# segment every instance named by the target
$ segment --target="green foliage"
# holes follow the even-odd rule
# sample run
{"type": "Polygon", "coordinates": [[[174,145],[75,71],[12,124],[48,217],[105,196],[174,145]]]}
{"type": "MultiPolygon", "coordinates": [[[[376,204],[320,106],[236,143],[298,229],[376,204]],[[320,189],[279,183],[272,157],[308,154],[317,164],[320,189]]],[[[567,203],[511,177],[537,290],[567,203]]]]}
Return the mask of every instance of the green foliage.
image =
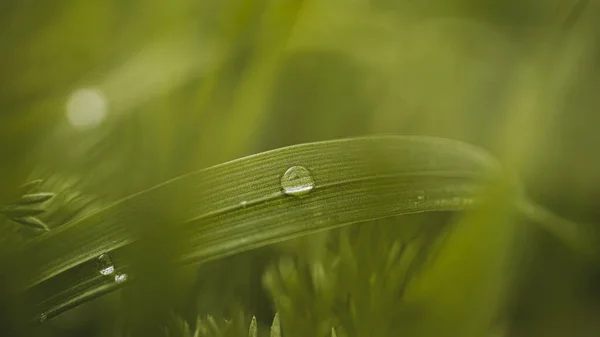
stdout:
{"type": "Polygon", "coordinates": [[[418,312],[419,308],[405,301],[403,297],[406,287],[430,258],[435,255],[436,247],[435,241],[442,241],[449,226],[443,219],[447,214],[426,217],[430,225],[423,221],[424,216],[411,216],[398,219],[380,220],[376,222],[331,232],[326,241],[311,245],[311,250],[322,253],[306,255],[300,249],[295,256],[285,256],[264,275],[264,284],[272,295],[286,328],[286,336],[329,336],[332,326],[336,326],[342,336],[401,335],[407,331],[407,324],[418,312]]]}
{"type": "Polygon", "coordinates": [[[174,315],[175,328],[171,330],[167,328],[165,333],[165,337],[259,337],[257,336],[281,337],[281,330],[278,313],[276,314],[269,329],[263,333],[259,333],[258,323],[255,316],[252,316],[249,324],[244,324],[243,315],[239,315],[238,319],[232,320],[225,319],[218,321],[210,315],[205,318],[198,317],[195,323],[195,329],[191,330],[190,325],[180,318],[174,315]]]}
{"type": "Polygon", "coordinates": [[[7,0],[0,7],[0,107],[0,335],[5,336],[122,336],[278,336],[274,316],[283,336],[393,336],[480,337],[499,332],[517,336],[582,336],[599,330],[596,281],[599,234],[597,204],[600,160],[588,152],[597,145],[598,14],[598,3],[585,0],[478,1],[462,0],[397,1],[393,0],[177,0],[159,3],[135,0],[65,0],[54,3],[7,0]],[[280,177],[293,166],[305,166],[315,186],[303,195],[286,193],[280,177]],[[100,274],[97,259],[102,253],[110,255],[113,273],[100,274]],[[366,134],[428,135],[361,137],[366,134]],[[43,325],[30,329],[22,326],[32,320],[43,325]]]}
{"type": "Polygon", "coordinates": [[[39,180],[35,180],[21,187],[25,193],[11,205],[0,207],[0,214],[17,223],[36,229],[49,230],[46,224],[38,218],[36,216],[46,211],[45,204],[50,199],[54,198],[55,194],[47,192],[36,192],[32,191],[43,181],[39,180]]]}

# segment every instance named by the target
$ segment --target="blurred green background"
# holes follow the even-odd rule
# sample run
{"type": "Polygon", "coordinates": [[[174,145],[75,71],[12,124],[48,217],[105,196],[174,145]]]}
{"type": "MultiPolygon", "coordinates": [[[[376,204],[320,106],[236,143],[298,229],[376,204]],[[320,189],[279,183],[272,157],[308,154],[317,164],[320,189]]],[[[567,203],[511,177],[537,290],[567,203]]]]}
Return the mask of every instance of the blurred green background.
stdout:
{"type": "MultiPolygon", "coordinates": [[[[8,202],[20,185],[31,179],[44,178],[47,189],[60,192],[58,206],[50,210],[47,220],[51,228],[87,211],[179,175],[247,155],[292,144],[377,133],[420,134],[460,139],[483,147],[520,173],[529,193],[540,203],[568,218],[591,224],[600,222],[600,176],[598,95],[600,68],[600,5],[594,0],[528,0],[524,1],[460,0],[183,0],[161,1],[121,0],[2,0],[0,8],[0,204],[8,202]]],[[[528,235],[508,311],[499,336],[600,336],[600,265],[581,258],[544,233],[532,229],[528,235]]],[[[224,314],[226,306],[238,305],[266,322],[274,311],[260,281],[264,271],[281,253],[279,248],[268,248],[202,266],[197,281],[187,278],[200,304],[186,304],[189,312],[224,314]]],[[[122,308],[121,294],[113,294],[66,314],[31,333],[40,336],[113,336],[122,308]]],[[[35,233],[15,233],[15,226],[0,227],[4,247],[18,244],[35,233]]],[[[307,259],[315,247],[300,242],[287,248],[307,259]]]]}

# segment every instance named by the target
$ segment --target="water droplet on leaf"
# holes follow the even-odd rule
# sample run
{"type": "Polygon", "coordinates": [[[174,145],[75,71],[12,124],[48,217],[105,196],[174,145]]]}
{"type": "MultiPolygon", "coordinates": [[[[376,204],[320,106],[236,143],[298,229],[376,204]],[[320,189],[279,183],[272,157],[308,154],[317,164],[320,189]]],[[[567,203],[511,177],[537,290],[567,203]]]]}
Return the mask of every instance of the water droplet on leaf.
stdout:
{"type": "Polygon", "coordinates": [[[122,283],[126,281],[127,281],[128,276],[126,275],[128,274],[124,274],[118,273],[115,275],[115,279],[114,279],[116,283],[122,283]]]}
{"type": "Polygon", "coordinates": [[[286,171],[281,179],[281,185],[285,194],[289,195],[298,196],[304,195],[310,192],[314,187],[314,182],[309,171],[305,168],[301,166],[293,166],[286,171]]]}
{"type": "Polygon", "coordinates": [[[47,315],[44,313],[40,314],[40,315],[38,319],[39,323],[44,323],[47,319],[47,315]]]}
{"type": "Polygon", "coordinates": [[[113,263],[108,254],[103,253],[98,257],[98,261],[99,269],[100,274],[107,276],[107,275],[111,275],[114,271],[115,269],[113,263]]]}

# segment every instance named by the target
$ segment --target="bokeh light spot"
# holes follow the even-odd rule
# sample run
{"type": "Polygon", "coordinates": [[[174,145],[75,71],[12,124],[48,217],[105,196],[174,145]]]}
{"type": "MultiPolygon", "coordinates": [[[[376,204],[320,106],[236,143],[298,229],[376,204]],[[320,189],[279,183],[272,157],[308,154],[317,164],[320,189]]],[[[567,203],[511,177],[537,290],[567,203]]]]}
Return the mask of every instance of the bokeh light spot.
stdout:
{"type": "Polygon", "coordinates": [[[75,90],[68,98],[66,109],[66,114],[69,124],[78,129],[82,129],[95,127],[101,124],[105,120],[107,113],[107,102],[102,92],[96,89],[86,88],[75,90]]]}

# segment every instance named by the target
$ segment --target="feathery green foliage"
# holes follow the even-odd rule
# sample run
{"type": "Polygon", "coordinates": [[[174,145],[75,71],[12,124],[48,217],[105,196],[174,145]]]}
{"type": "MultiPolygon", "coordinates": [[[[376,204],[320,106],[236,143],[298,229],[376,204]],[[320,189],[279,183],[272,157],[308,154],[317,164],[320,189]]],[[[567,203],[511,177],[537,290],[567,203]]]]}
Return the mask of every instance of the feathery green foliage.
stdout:
{"type": "MultiPolygon", "coordinates": [[[[249,325],[240,324],[238,320],[229,320],[225,319],[218,321],[213,316],[207,316],[205,319],[198,317],[195,323],[195,329],[191,329],[189,324],[177,316],[174,316],[175,326],[172,330],[166,329],[165,333],[165,337],[256,337],[265,335],[267,334],[259,334],[258,324],[255,316],[252,316],[249,325]],[[242,333],[244,326],[248,328],[242,333]]],[[[282,332],[279,323],[279,315],[276,314],[268,331],[268,337],[282,337],[282,332]]]]}
{"type": "Polygon", "coordinates": [[[32,192],[41,182],[41,180],[35,180],[21,187],[26,192],[17,200],[15,200],[13,204],[1,207],[0,208],[0,214],[17,223],[37,229],[48,231],[49,229],[45,223],[35,216],[37,216],[46,211],[45,203],[54,197],[56,194],[47,192],[32,192]]]}

